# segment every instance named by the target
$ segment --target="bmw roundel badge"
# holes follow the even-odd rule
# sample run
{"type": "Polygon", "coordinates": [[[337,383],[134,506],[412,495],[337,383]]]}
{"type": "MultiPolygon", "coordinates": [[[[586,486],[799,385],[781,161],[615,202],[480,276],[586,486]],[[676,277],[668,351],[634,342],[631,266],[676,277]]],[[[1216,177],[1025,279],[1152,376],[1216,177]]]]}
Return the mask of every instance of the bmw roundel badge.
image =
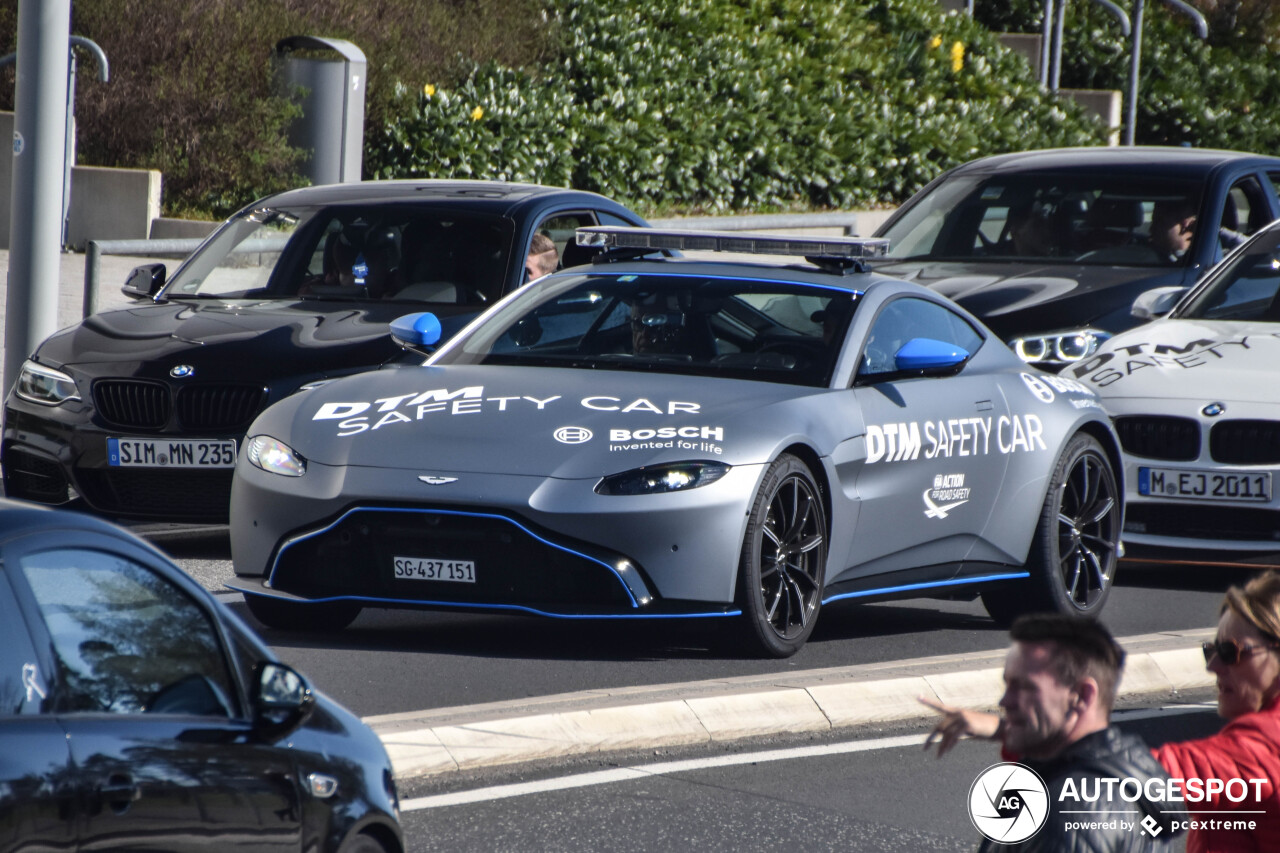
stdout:
{"type": "Polygon", "coordinates": [[[175,378],[187,378],[193,375],[195,371],[193,366],[183,364],[175,366],[169,371],[170,375],[175,378]]]}
{"type": "Polygon", "coordinates": [[[1206,405],[1202,410],[1202,414],[1208,417],[1215,417],[1224,413],[1226,409],[1225,404],[1216,402],[1206,405]]]}

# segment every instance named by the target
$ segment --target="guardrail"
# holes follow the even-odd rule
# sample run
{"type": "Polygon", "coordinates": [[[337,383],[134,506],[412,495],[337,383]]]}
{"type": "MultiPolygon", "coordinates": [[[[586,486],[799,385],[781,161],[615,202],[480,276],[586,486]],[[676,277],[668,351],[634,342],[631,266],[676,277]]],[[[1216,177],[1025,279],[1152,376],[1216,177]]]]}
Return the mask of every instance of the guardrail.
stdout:
{"type": "MultiPolygon", "coordinates": [[[[654,227],[696,230],[729,231],[777,231],[839,228],[845,236],[857,236],[863,233],[871,233],[892,211],[859,211],[800,214],[765,214],[654,219],[649,221],[654,227]]],[[[87,317],[97,311],[101,259],[102,255],[132,255],[144,258],[168,257],[185,258],[205,241],[200,237],[156,240],[138,239],[129,240],[87,241],[84,280],[83,316],[87,317]]],[[[279,238],[264,238],[248,241],[235,251],[246,253],[281,251],[284,241],[279,238]]]]}

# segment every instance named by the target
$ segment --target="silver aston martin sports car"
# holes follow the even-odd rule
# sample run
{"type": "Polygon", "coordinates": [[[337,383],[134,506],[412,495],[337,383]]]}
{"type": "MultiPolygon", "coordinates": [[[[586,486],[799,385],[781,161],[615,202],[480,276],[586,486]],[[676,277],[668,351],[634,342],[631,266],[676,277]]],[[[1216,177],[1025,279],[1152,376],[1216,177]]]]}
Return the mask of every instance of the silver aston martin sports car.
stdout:
{"type": "MultiPolygon", "coordinates": [[[[363,607],[418,607],[523,612],[563,618],[724,619],[750,650],[772,656],[790,656],[810,637],[821,608],[836,602],[926,596],[982,598],[990,614],[1003,621],[1027,609],[1097,614],[1114,582],[1122,520],[1118,441],[1094,394],[1081,382],[1032,370],[967,312],[926,288],[867,272],[866,260],[884,251],[885,240],[830,239],[601,227],[578,230],[577,243],[603,250],[589,265],[552,273],[502,300],[417,367],[378,370],[322,384],[272,405],[253,423],[235,468],[230,533],[238,587],[258,620],[274,627],[335,628],[347,625],[363,607]],[[760,263],[741,252],[794,256],[760,263]],[[684,252],[682,258],[652,257],[658,249],[684,252]]],[[[425,354],[439,337],[439,322],[417,313],[392,324],[397,341],[425,354]]]]}
{"type": "Polygon", "coordinates": [[[1167,312],[1167,316],[1111,339],[1094,356],[1063,373],[1094,388],[1114,420],[1125,451],[1125,490],[1129,498],[1124,540],[1135,546],[1132,555],[1217,562],[1273,562],[1280,551],[1280,498],[1274,484],[1280,473],[1280,399],[1276,383],[1280,354],[1280,223],[1271,224],[1226,258],[1193,290],[1165,287],[1146,292],[1135,301],[1134,313],[1144,320],[1167,312]]]}

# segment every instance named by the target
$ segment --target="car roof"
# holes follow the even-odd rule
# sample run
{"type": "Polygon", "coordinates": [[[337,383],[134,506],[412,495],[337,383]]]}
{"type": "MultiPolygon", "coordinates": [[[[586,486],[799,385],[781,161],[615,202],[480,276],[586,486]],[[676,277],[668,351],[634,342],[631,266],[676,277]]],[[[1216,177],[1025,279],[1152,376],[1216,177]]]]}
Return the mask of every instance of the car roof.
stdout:
{"type": "Polygon", "coordinates": [[[1188,176],[1201,175],[1225,165],[1234,164],[1280,167],[1280,158],[1227,150],[1156,146],[1118,146],[1047,149],[995,155],[968,162],[952,171],[952,175],[992,172],[1103,169],[1122,169],[1127,172],[1164,173],[1181,173],[1188,176]]]}
{"type": "Polygon", "coordinates": [[[464,204],[472,208],[489,208],[492,212],[501,213],[526,204],[537,204],[562,200],[568,203],[625,210],[623,206],[604,196],[585,191],[523,183],[473,180],[385,180],[322,185],[289,190],[255,201],[245,209],[269,206],[351,204],[381,204],[401,202],[464,204]]]}

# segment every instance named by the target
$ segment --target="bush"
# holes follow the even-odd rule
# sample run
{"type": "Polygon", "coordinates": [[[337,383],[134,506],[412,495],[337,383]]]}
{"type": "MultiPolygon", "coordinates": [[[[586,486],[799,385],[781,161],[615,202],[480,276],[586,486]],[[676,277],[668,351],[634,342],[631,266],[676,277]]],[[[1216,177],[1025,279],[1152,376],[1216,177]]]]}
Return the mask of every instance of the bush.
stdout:
{"type": "MultiPolygon", "coordinates": [[[[190,0],[148,3],[140,0],[74,0],[71,31],[96,42],[107,56],[111,77],[107,84],[96,82],[94,60],[79,50],[76,113],[78,162],[106,166],[152,168],[163,171],[165,214],[220,218],[262,194],[306,183],[297,170],[302,153],[287,144],[286,129],[297,108],[271,91],[271,58],[276,42],[290,35],[318,35],[351,40],[369,57],[366,129],[380,126],[396,79],[438,75],[456,64],[459,56],[523,65],[551,57],[551,36],[537,0],[190,0]]],[[[15,50],[18,0],[0,0],[0,44],[15,50]]],[[[13,87],[0,87],[0,108],[13,109],[13,87]]]]}
{"type": "Polygon", "coordinates": [[[643,6],[627,0],[553,0],[553,22],[562,38],[559,60],[533,73],[477,64],[456,88],[404,86],[404,104],[367,143],[366,167],[373,176],[489,177],[572,185],[620,198],[642,209],[715,211],[896,204],[946,168],[982,154],[1052,145],[1097,144],[1104,131],[1074,106],[1044,97],[1022,58],[1002,48],[988,31],[963,16],[943,14],[932,0],[867,0],[842,4],[797,0],[752,3],[694,0],[643,6]]]}
{"type": "MultiPolygon", "coordinates": [[[[1190,145],[1252,151],[1267,154],[1280,152],[1280,125],[1267,108],[1270,95],[1280,84],[1280,63],[1275,52],[1280,45],[1280,5],[1268,0],[1241,0],[1231,3],[1199,3],[1210,25],[1209,39],[1199,40],[1188,19],[1151,0],[1145,6],[1135,134],[1137,144],[1190,145]]],[[[1069,3],[1065,22],[1061,86],[1118,89],[1128,97],[1131,47],[1112,18],[1092,3],[1069,3]]],[[[1037,0],[984,0],[975,5],[975,18],[990,26],[1039,33],[1043,4],[1037,0]]]]}

